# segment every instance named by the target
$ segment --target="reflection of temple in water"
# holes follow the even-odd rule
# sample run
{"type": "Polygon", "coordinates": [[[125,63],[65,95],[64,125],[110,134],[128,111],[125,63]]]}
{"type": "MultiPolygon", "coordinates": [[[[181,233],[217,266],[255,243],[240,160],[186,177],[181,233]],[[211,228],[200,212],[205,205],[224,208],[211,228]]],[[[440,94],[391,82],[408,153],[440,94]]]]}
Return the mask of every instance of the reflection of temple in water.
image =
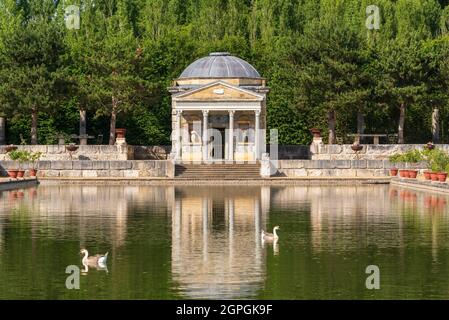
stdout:
{"type": "Polygon", "coordinates": [[[178,283],[181,293],[190,298],[250,298],[255,296],[259,288],[263,285],[265,270],[265,262],[262,245],[260,239],[260,229],[265,226],[269,205],[270,189],[257,187],[252,188],[214,187],[186,187],[176,188],[172,214],[172,270],[173,280],[178,283]]]}

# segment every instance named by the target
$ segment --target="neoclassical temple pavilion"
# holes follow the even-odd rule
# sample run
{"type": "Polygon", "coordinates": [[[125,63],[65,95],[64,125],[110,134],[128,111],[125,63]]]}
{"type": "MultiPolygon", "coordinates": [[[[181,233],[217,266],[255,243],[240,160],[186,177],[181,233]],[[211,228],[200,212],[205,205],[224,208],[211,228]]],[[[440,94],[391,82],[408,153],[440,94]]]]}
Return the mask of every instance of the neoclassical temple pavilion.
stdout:
{"type": "Polygon", "coordinates": [[[252,161],[260,159],[266,148],[265,138],[266,120],[266,97],[269,89],[266,85],[266,81],[251,64],[226,52],[216,52],[197,60],[187,67],[169,89],[172,96],[172,153],[171,157],[178,161],[218,161],[222,160],[233,161],[252,161]]]}

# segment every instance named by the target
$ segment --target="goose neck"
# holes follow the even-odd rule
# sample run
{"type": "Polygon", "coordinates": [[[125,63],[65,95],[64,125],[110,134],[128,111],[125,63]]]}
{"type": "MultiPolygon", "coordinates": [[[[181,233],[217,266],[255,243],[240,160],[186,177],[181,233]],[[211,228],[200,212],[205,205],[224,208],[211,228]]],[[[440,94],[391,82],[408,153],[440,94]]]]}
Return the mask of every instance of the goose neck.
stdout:
{"type": "Polygon", "coordinates": [[[88,255],[87,249],[85,252],[84,250],[84,256],[82,260],[83,262],[87,261],[88,255]]]}

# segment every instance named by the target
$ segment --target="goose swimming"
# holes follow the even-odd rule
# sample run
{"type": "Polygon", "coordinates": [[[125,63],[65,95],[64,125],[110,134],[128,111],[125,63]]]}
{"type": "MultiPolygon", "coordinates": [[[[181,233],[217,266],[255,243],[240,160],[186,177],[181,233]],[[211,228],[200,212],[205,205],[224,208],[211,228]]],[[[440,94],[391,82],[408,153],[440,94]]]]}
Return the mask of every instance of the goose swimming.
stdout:
{"type": "Polygon", "coordinates": [[[277,234],[277,230],[280,230],[280,228],[279,226],[275,226],[273,229],[273,233],[268,233],[263,230],[261,232],[261,237],[262,241],[269,242],[278,241],[279,237],[277,234]]]}
{"type": "Polygon", "coordinates": [[[82,249],[80,252],[80,254],[84,254],[84,256],[82,260],[82,264],[85,265],[94,266],[98,266],[102,267],[106,265],[108,255],[108,251],[105,255],[98,254],[94,256],[88,256],[88,252],[86,249],[82,249]]]}

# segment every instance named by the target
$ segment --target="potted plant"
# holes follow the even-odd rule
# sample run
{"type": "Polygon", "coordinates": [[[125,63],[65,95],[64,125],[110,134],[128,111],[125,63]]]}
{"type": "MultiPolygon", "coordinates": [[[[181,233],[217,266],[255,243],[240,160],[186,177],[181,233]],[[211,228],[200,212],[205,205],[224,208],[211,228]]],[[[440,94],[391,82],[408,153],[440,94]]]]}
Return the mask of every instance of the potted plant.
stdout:
{"type": "Polygon", "coordinates": [[[40,159],[42,155],[42,152],[34,152],[29,155],[29,159],[31,162],[30,176],[32,177],[36,177],[37,173],[37,168],[38,162],[40,159]]]}
{"type": "Polygon", "coordinates": [[[25,170],[23,169],[22,164],[29,161],[30,154],[28,151],[22,150],[20,150],[16,152],[20,153],[19,154],[19,158],[17,159],[20,165],[20,169],[18,171],[17,177],[19,178],[23,178],[25,174],[25,170]]]}
{"type": "Polygon", "coordinates": [[[434,149],[432,152],[430,159],[431,167],[432,171],[431,176],[432,181],[436,181],[445,182],[447,178],[447,174],[446,169],[449,164],[449,155],[444,151],[440,149],[434,149]]]}
{"type": "MultiPolygon", "coordinates": [[[[423,160],[423,158],[420,151],[415,149],[407,151],[403,156],[404,157],[404,161],[408,164],[415,164],[423,160]]],[[[409,169],[408,172],[408,177],[414,179],[417,177],[418,171],[418,170],[413,169],[409,169]]]]}
{"type": "Polygon", "coordinates": [[[397,153],[390,156],[389,155],[389,160],[393,165],[394,166],[390,168],[390,176],[397,176],[398,174],[398,168],[395,166],[394,165],[398,163],[402,162],[402,155],[397,153]]]}
{"type": "Polygon", "coordinates": [[[432,156],[434,152],[434,148],[435,149],[433,144],[429,142],[424,148],[422,152],[421,153],[423,161],[426,163],[427,170],[424,171],[424,176],[426,180],[431,180],[431,176],[432,170],[431,166],[432,162],[432,156]]]}
{"type": "MultiPolygon", "coordinates": [[[[25,158],[25,154],[26,152],[22,150],[15,149],[7,153],[12,161],[18,161],[19,163],[23,163],[25,158]]],[[[8,170],[8,173],[11,178],[16,178],[25,176],[24,175],[24,170],[16,169],[10,169],[12,170],[8,170]]]]}

